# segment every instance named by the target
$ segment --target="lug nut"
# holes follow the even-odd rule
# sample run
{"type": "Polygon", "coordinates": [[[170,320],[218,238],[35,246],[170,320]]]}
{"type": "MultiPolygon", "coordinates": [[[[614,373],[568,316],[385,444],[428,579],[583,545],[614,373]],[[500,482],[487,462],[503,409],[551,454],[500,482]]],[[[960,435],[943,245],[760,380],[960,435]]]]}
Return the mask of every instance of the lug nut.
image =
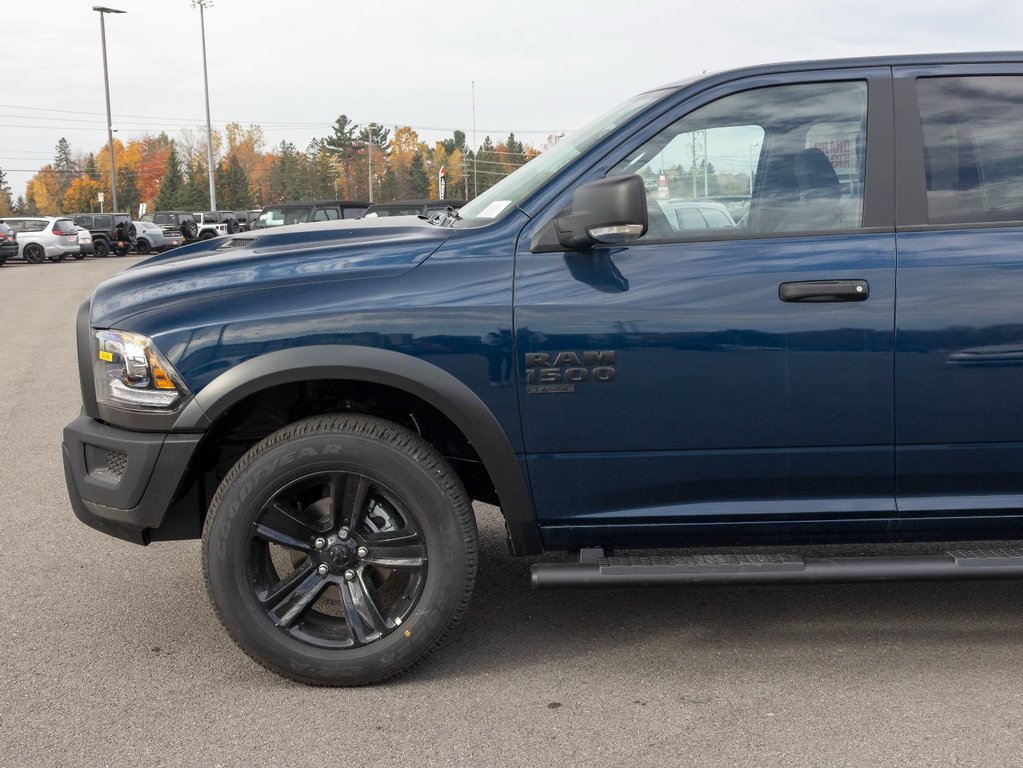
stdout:
{"type": "Polygon", "coordinates": [[[316,549],[320,549],[324,548],[326,544],[326,540],[322,538],[316,538],[314,542],[314,546],[316,549]]]}
{"type": "Polygon", "coordinates": [[[339,538],[343,540],[349,538],[350,533],[348,528],[342,527],[338,532],[339,538]]]}
{"type": "Polygon", "coordinates": [[[364,558],[368,556],[369,552],[368,548],[364,546],[360,546],[357,550],[357,554],[359,558],[364,558]]]}
{"type": "Polygon", "coordinates": [[[344,579],[348,581],[352,581],[355,579],[356,575],[353,570],[349,569],[344,572],[344,579]]]}
{"type": "Polygon", "coordinates": [[[317,571],[319,575],[324,576],[328,574],[329,570],[329,566],[326,564],[322,564],[318,566],[317,571]]]}

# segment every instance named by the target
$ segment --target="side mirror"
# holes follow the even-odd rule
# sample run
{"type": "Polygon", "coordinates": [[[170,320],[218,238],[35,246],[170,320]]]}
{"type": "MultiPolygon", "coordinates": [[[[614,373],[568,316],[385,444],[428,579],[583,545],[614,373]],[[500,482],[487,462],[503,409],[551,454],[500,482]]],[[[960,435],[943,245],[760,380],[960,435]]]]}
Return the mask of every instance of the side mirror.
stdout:
{"type": "Polygon", "coordinates": [[[636,174],[600,179],[580,186],[573,195],[571,212],[554,220],[554,228],[561,246],[570,250],[586,250],[599,243],[608,244],[621,244],[635,239],[646,233],[648,224],[646,193],[642,179],[636,174]]]}

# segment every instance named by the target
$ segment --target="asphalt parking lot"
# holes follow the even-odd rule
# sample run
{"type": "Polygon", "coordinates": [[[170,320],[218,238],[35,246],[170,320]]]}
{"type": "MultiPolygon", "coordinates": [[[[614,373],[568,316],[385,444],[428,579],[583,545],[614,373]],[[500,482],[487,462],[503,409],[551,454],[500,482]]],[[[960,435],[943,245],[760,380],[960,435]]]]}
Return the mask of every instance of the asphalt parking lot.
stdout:
{"type": "Polygon", "coordinates": [[[375,688],[313,689],[275,677],[238,651],[217,623],[202,586],[198,542],[164,543],[142,548],[94,532],[74,519],[66,494],[60,458],[61,428],[79,412],[73,333],[75,308],[96,284],[136,259],[89,260],[32,266],[14,262],[0,269],[0,467],[0,764],[7,766],[586,766],[1023,766],[1023,667],[1020,663],[1023,585],[1018,583],[926,584],[531,592],[528,561],[509,557],[497,511],[478,507],[484,553],[476,595],[461,631],[415,674],[375,688]]]}

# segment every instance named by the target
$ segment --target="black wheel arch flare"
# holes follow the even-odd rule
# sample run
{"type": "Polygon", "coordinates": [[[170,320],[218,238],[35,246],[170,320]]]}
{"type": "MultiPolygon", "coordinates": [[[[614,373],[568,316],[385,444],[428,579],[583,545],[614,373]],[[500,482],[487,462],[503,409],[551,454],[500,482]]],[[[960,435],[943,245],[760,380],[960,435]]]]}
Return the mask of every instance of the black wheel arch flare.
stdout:
{"type": "Polygon", "coordinates": [[[347,345],[313,345],[275,351],[245,361],[225,372],[204,387],[189,401],[174,424],[174,432],[204,431],[235,404],[252,395],[274,386],[305,381],[330,379],[382,385],[404,391],[430,404],[450,419],[470,441],[493,480],[507,526],[513,552],[522,555],[542,553],[542,546],[531,495],[512,446],[497,419],[474,392],[454,376],[424,360],[390,350],[347,345]]]}

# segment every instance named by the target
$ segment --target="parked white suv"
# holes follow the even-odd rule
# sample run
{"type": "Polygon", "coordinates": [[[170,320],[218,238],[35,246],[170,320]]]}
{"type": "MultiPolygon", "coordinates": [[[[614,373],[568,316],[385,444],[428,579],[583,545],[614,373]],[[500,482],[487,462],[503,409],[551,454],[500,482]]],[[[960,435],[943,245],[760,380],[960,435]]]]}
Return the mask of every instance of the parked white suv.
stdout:
{"type": "Polygon", "coordinates": [[[80,254],[78,228],[70,218],[62,217],[9,217],[2,220],[16,231],[19,248],[19,254],[26,262],[37,264],[46,259],[56,262],[63,261],[66,256],[80,254]]]}
{"type": "Polygon", "coordinates": [[[215,212],[194,212],[194,218],[198,228],[197,238],[201,240],[205,240],[217,237],[225,236],[229,234],[228,227],[226,223],[221,222],[221,217],[215,212]]]}

